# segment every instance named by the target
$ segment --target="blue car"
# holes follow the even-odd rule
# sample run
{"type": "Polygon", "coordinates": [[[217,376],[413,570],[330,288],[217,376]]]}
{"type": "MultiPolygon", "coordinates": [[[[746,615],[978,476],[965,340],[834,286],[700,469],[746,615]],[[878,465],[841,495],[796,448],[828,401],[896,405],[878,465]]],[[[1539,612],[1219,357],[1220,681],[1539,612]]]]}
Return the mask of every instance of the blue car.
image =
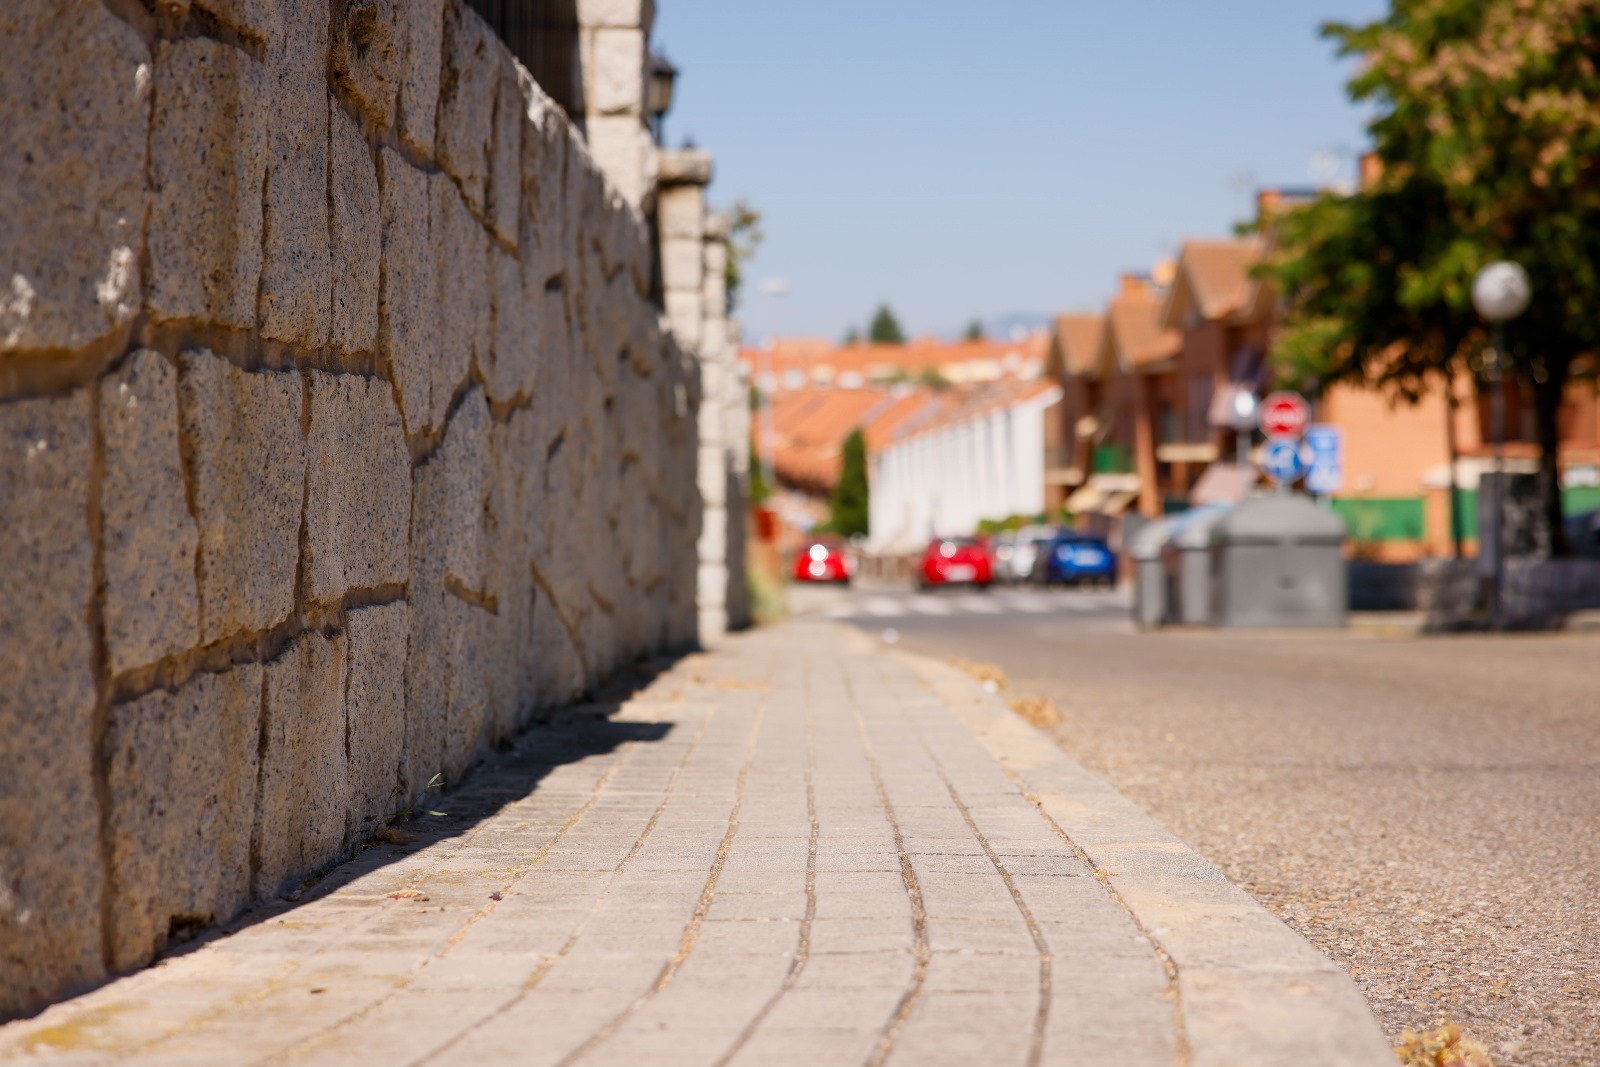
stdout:
{"type": "Polygon", "coordinates": [[[1112,585],[1116,582],[1117,566],[1116,555],[1103,539],[1089,535],[1067,531],[1058,534],[1041,548],[1036,565],[1035,578],[1043,584],[1079,584],[1088,583],[1112,585]]]}

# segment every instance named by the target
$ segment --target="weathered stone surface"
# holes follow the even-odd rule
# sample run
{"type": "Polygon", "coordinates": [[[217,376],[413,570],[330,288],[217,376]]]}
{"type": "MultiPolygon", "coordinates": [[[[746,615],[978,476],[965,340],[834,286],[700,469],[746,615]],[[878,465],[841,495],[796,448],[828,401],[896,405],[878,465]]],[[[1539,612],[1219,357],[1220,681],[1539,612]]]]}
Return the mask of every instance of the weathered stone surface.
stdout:
{"type": "Polygon", "coordinates": [[[199,674],[175,692],[161,690],[112,708],[109,729],[112,864],[111,881],[114,895],[113,966],[120,969],[141,965],[164,946],[172,929],[226,920],[249,903],[251,837],[255,820],[263,672],[259,664],[246,664],[220,674],[199,674]]]}
{"type": "Polygon", "coordinates": [[[252,890],[258,898],[272,898],[336,858],[344,846],[349,792],[345,715],[346,645],[343,633],[328,638],[317,631],[300,636],[275,660],[265,666],[260,784],[254,839],[259,862],[252,890]]]}
{"type": "Polygon", "coordinates": [[[614,26],[650,28],[654,21],[655,5],[653,0],[580,0],[577,6],[579,24],[584,27],[614,26]]]}
{"type": "Polygon", "coordinates": [[[443,771],[449,783],[459,782],[475,760],[482,740],[488,712],[488,694],[485,677],[486,630],[491,618],[484,609],[447,595],[444,601],[444,617],[448,635],[446,668],[448,677],[448,716],[444,743],[443,771]]]}
{"type": "Polygon", "coordinates": [[[440,324],[437,309],[437,263],[427,224],[430,202],[429,177],[406,163],[397,153],[385,147],[378,156],[384,269],[380,294],[380,352],[399,391],[401,411],[408,434],[417,434],[435,427],[432,402],[432,363],[440,346],[440,324]]]}
{"type": "Polygon", "coordinates": [[[94,650],[88,623],[93,586],[93,554],[88,525],[88,490],[91,462],[91,407],[87,390],[66,398],[0,403],[0,587],[0,752],[8,771],[0,777],[0,1014],[20,1013],[67,989],[102,975],[99,895],[102,877],[93,771],[94,650]]]}
{"type": "Polygon", "coordinates": [[[467,590],[481,590],[485,583],[485,559],[483,533],[489,416],[482,389],[475,387],[468,392],[447,426],[444,441],[433,458],[414,469],[415,498],[412,510],[412,570],[414,579],[421,579],[433,572],[467,590]]]}
{"type": "Polygon", "coordinates": [[[273,36],[277,26],[277,17],[284,0],[191,0],[194,6],[209,13],[220,22],[248,40],[258,43],[267,42],[273,36]]]}
{"type": "Polygon", "coordinates": [[[239,329],[255,328],[261,264],[263,194],[267,155],[266,105],[270,84],[264,67],[241,50],[202,38],[157,43],[155,55],[155,83],[158,100],[151,139],[152,200],[148,236],[151,269],[148,304],[152,318],[201,320],[239,329]]]}
{"type": "Polygon", "coordinates": [[[264,213],[264,242],[260,298],[260,329],[262,336],[312,349],[328,344],[330,309],[330,270],[328,172],[329,118],[327,102],[328,0],[274,0],[278,8],[276,29],[268,45],[268,67],[273,91],[264,213]]]}
{"type": "Polygon", "coordinates": [[[368,353],[376,351],[382,239],[378,178],[372,154],[357,123],[335,105],[331,107],[330,152],[330,233],[332,276],[331,343],[336,350],[347,353],[368,353]]]}
{"type": "Polygon", "coordinates": [[[404,47],[399,20],[400,0],[333,0],[332,68],[334,80],[346,99],[380,129],[389,129],[395,122],[395,108],[404,47]]]}
{"type": "Polygon", "coordinates": [[[439,94],[436,153],[440,165],[455,178],[475,215],[485,215],[491,141],[494,133],[494,109],[503,48],[479,16],[460,0],[451,0],[446,4],[443,21],[443,65],[439,94]]]}
{"type": "Polygon", "coordinates": [[[100,382],[99,414],[105,456],[101,490],[102,543],[106,581],[103,614],[110,667],[114,675],[173,655],[197,645],[199,609],[194,570],[199,533],[188,507],[179,443],[177,372],[164,356],[142,349],[100,382]]]}
{"type": "Polygon", "coordinates": [[[430,214],[431,237],[438,269],[432,313],[439,319],[440,346],[432,363],[430,412],[433,425],[442,424],[457,390],[467,381],[473,360],[485,361],[489,358],[491,330],[489,260],[490,242],[487,233],[468,210],[450,177],[441,173],[430,176],[431,203],[430,214]]]}
{"type": "Polygon", "coordinates": [[[490,155],[487,195],[488,203],[487,218],[499,240],[513,248],[517,247],[522,199],[522,176],[523,138],[528,106],[523,74],[503,51],[497,50],[497,71],[493,136],[490,155]]]}
{"type": "Polygon", "coordinates": [[[138,33],[95,0],[64,0],[54,4],[0,4],[0,35],[11,58],[0,66],[0,357],[16,349],[72,349],[82,347],[130,320],[139,311],[142,283],[138,259],[145,194],[144,176],[149,108],[149,54],[138,33]]]}
{"type": "Polygon", "coordinates": [[[698,285],[692,290],[669,290],[665,295],[665,307],[668,326],[680,344],[692,349],[699,344],[702,335],[703,297],[698,285]]]}
{"type": "Polygon", "coordinates": [[[408,0],[398,6],[400,38],[403,42],[403,55],[398,93],[397,128],[402,143],[410,150],[431,159],[434,151],[441,76],[444,0],[408,0]]]}
{"type": "Polygon", "coordinates": [[[305,595],[315,602],[334,603],[351,590],[404,584],[409,572],[409,531],[411,507],[411,467],[400,418],[388,384],[380,380],[310,371],[310,428],[306,442],[306,526],[305,595]]]}
{"type": "Polygon", "coordinates": [[[609,115],[623,113],[633,116],[636,124],[643,112],[644,98],[644,75],[646,60],[646,40],[644,31],[636,27],[604,27],[585,31],[590,51],[584,66],[587,78],[585,103],[590,114],[609,115]]]}
{"type": "Polygon", "coordinates": [[[350,794],[347,815],[347,840],[354,845],[368,838],[384,819],[405,807],[397,793],[405,730],[405,673],[410,611],[407,603],[401,602],[350,611],[346,621],[348,667],[346,714],[349,743],[349,772],[350,794]]]}
{"type": "Polygon", "coordinates": [[[654,157],[654,148],[648,131],[637,116],[629,114],[616,115],[593,115],[586,120],[587,148],[594,162],[628,203],[637,208],[642,202],[650,176],[648,172],[649,164],[654,157]]]}
{"type": "Polygon", "coordinates": [[[669,291],[702,289],[705,285],[707,265],[706,247],[701,241],[685,239],[669,239],[662,244],[662,275],[664,284],[669,291]]]}
{"type": "Polygon", "coordinates": [[[458,596],[482,596],[486,582],[484,541],[485,503],[489,417],[482,389],[473,387],[451,419],[438,452],[413,471],[414,496],[412,514],[410,595],[413,607],[406,673],[406,794],[414,799],[431,776],[445,771],[457,749],[451,742],[452,708],[473,699],[472,687],[456,682],[454,672],[462,657],[458,596]]]}
{"type": "Polygon", "coordinates": [[[232,634],[264,630],[286,619],[292,612],[305,472],[301,426],[302,382],[291,372],[248,373],[203,349],[181,353],[179,386],[181,426],[190,450],[192,496],[200,528],[199,584],[202,643],[209,643],[232,634]]]}
{"type": "Polygon", "coordinates": [[[491,248],[490,254],[493,335],[486,358],[480,356],[480,366],[490,397],[498,402],[531,396],[536,384],[538,367],[539,315],[535,309],[542,305],[542,281],[535,289],[531,303],[523,268],[515,256],[497,248],[491,248]]]}

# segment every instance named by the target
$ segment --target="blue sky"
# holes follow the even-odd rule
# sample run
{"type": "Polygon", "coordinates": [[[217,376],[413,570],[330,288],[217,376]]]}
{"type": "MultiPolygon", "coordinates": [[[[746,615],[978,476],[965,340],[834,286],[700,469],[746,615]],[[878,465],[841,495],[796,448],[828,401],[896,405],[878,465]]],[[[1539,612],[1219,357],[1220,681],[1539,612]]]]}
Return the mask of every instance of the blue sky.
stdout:
{"type": "Polygon", "coordinates": [[[1298,186],[1351,175],[1364,139],[1363,116],[1342,94],[1348,68],[1314,32],[1323,19],[1365,21],[1383,13],[1383,0],[966,0],[660,0],[655,40],[682,70],[667,137],[674,146],[687,136],[716,156],[715,204],[746,198],[763,212],[767,239],[752,270],[753,280],[785,278],[792,291],[779,298],[750,287],[740,313],[751,341],[780,333],[839,337],[886,299],[912,333],[954,331],[972,318],[1093,308],[1110,296],[1120,270],[1146,269],[1188,236],[1222,235],[1252,211],[1254,187],[1263,184],[1298,186]]]}

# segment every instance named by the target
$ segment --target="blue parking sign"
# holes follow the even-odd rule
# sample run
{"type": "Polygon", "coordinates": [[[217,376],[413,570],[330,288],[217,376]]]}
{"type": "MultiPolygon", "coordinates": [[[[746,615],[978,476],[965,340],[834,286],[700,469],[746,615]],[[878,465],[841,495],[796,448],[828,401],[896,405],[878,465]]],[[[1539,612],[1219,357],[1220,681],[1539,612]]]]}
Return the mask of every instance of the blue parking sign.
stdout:
{"type": "Polygon", "coordinates": [[[1305,470],[1305,463],[1300,440],[1292,435],[1275,435],[1268,438],[1262,449],[1261,468],[1270,480],[1279,485],[1290,485],[1299,480],[1305,470]]]}
{"type": "Polygon", "coordinates": [[[1329,425],[1315,425],[1308,427],[1305,436],[1306,449],[1309,453],[1309,462],[1305,477],[1306,491],[1320,495],[1331,495],[1340,491],[1343,486],[1342,451],[1342,432],[1338,427],[1329,425]]]}

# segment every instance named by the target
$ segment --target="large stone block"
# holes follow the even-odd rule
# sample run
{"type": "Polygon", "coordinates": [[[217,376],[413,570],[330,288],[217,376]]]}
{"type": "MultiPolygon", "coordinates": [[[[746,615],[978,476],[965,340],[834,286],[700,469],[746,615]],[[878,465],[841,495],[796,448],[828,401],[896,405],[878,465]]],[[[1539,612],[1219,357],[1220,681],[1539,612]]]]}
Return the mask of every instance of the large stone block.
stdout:
{"type": "Polygon", "coordinates": [[[102,975],[100,897],[102,879],[94,773],[94,652],[88,614],[95,583],[88,516],[92,413],[86,389],[66,398],[0,403],[0,593],[0,752],[8,771],[0,777],[0,1015],[18,1014],[102,975]]]}
{"type": "Polygon", "coordinates": [[[488,201],[487,218],[499,240],[514,249],[518,244],[522,194],[522,175],[523,139],[528,103],[522,74],[508,56],[497,50],[497,76],[487,194],[488,201]]]}
{"type": "Polygon", "coordinates": [[[328,170],[329,120],[327,104],[328,0],[274,0],[278,7],[276,28],[267,49],[272,98],[263,229],[264,240],[259,307],[261,336],[307,348],[324,348],[329,341],[330,275],[328,170]]]}
{"type": "Polygon", "coordinates": [[[403,0],[333,0],[332,72],[336,84],[349,102],[381,131],[394,125],[396,101],[405,45],[399,19],[403,0]]]}
{"type": "Polygon", "coordinates": [[[484,734],[488,713],[488,692],[485,679],[486,635],[491,618],[483,608],[446,595],[444,602],[444,616],[447,634],[446,657],[448,716],[444,740],[443,769],[447,782],[454,784],[462,779],[477,757],[484,734]]]}
{"type": "Polygon", "coordinates": [[[404,584],[409,572],[409,532],[411,509],[411,466],[401,422],[389,384],[380,380],[310,370],[310,415],[306,449],[306,527],[305,594],[313,602],[334,603],[351,590],[404,584]]]}
{"type": "Polygon", "coordinates": [[[663,240],[682,239],[698,243],[704,240],[706,216],[704,192],[699,185],[666,187],[660,190],[657,203],[659,229],[663,240]]]}
{"type": "Polygon", "coordinates": [[[331,344],[335,350],[346,353],[370,353],[376,351],[382,239],[379,184],[372,153],[357,123],[335,105],[331,107],[330,150],[330,245],[332,269],[331,344]]]}
{"type": "Polygon", "coordinates": [[[259,861],[252,890],[257,898],[272,898],[339,857],[344,846],[349,795],[345,713],[346,647],[343,633],[330,637],[311,631],[296,639],[278,658],[265,666],[259,800],[254,831],[255,851],[259,861]]]}
{"type": "Polygon", "coordinates": [[[112,965],[119,970],[142,965],[164,946],[173,930],[226,920],[249,903],[251,838],[255,821],[263,669],[250,663],[219,674],[200,674],[174,692],[162,690],[111,708],[108,742],[113,909],[112,965]]]}
{"type": "Polygon", "coordinates": [[[431,198],[428,176],[410,166],[394,151],[385,147],[379,154],[383,268],[381,285],[379,350],[399,393],[402,414],[408,434],[419,434],[435,427],[432,399],[433,360],[440,347],[440,321],[436,304],[438,267],[428,225],[431,198]]]}
{"type": "Polygon", "coordinates": [[[493,335],[486,359],[480,356],[480,366],[490,397],[499,403],[533,395],[538,371],[539,314],[537,310],[542,304],[542,282],[535,288],[527,284],[523,267],[513,254],[491,247],[490,254],[493,335]],[[529,287],[536,290],[530,296],[529,287]]]}
{"type": "Polygon", "coordinates": [[[150,268],[148,306],[154,320],[197,320],[239,329],[255,329],[260,276],[269,83],[265,67],[239,49],[201,38],[157,42],[155,56],[156,109],[151,139],[152,201],[148,233],[150,268]]]}
{"type": "Polygon", "coordinates": [[[641,27],[648,31],[653,23],[655,11],[654,0],[578,0],[578,23],[584,27],[641,27]]]}
{"type": "Polygon", "coordinates": [[[104,470],[101,487],[101,516],[105,579],[103,615],[109,661],[113,675],[181,652],[198,644],[199,608],[194,569],[199,535],[188,506],[179,443],[177,371],[163,356],[142,349],[100,382],[99,415],[104,447],[104,470]]]}
{"type": "Polygon", "coordinates": [[[467,590],[482,590],[485,584],[485,553],[483,540],[489,416],[482,389],[475,387],[468,392],[446,428],[444,440],[435,455],[415,469],[411,553],[413,582],[422,581],[433,573],[467,590]]]}
{"type": "Polygon", "coordinates": [[[149,54],[137,31],[108,12],[100,0],[63,0],[53,3],[0,4],[0,40],[6,41],[7,61],[0,64],[0,357],[16,349],[77,349],[131,320],[139,309],[142,285],[138,255],[146,189],[144,180],[149,109],[149,54]]]}
{"type": "Polygon", "coordinates": [[[398,7],[400,35],[404,43],[398,94],[397,127],[400,140],[409,150],[431,159],[434,151],[441,76],[444,0],[406,0],[398,7]]]}
{"type": "Polygon", "coordinates": [[[636,27],[604,27],[586,31],[588,53],[584,67],[586,78],[586,106],[591,116],[625,113],[634,117],[636,123],[643,112],[646,56],[646,40],[644,31],[636,27]]]}
{"type": "Polygon", "coordinates": [[[670,290],[666,293],[664,302],[668,327],[680,344],[692,350],[698,346],[702,336],[703,314],[703,297],[698,287],[692,290],[670,290]]]}
{"type": "Polygon", "coordinates": [[[489,358],[491,330],[489,259],[490,242],[487,233],[469,211],[451,179],[441,172],[430,177],[431,192],[430,225],[437,269],[437,289],[431,308],[439,320],[440,347],[432,364],[431,417],[433,425],[442,424],[457,390],[466,383],[474,360],[485,361],[489,358]]]}
{"type": "Polygon", "coordinates": [[[681,290],[687,291],[702,290],[706,281],[707,259],[703,242],[688,239],[674,238],[662,242],[662,272],[663,284],[668,291],[681,290]]]}
{"type": "Polygon", "coordinates": [[[405,672],[411,613],[407,603],[399,602],[351,611],[346,618],[348,669],[345,712],[348,731],[350,796],[347,817],[347,839],[352,845],[368,839],[382,821],[405,807],[399,792],[405,730],[405,672]]]}
{"type": "Polygon", "coordinates": [[[436,154],[440,164],[459,184],[462,192],[475,215],[485,215],[490,149],[494,128],[494,113],[499,69],[504,57],[500,45],[478,15],[461,0],[451,0],[446,5],[443,21],[443,70],[440,78],[436,154]]]}
{"type": "Polygon", "coordinates": [[[653,158],[654,148],[649,132],[637,116],[629,114],[616,115],[594,115],[586,120],[587,144],[594,163],[629,204],[638,207],[642,201],[646,190],[649,160],[653,158]]]}
{"type": "Polygon", "coordinates": [[[202,643],[210,643],[233,634],[265,630],[287,619],[293,610],[305,470],[301,426],[302,382],[294,372],[244,372],[204,349],[181,353],[179,387],[181,427],[189,447],[191,492],[200,529],[199,582],[202,643]]]}

